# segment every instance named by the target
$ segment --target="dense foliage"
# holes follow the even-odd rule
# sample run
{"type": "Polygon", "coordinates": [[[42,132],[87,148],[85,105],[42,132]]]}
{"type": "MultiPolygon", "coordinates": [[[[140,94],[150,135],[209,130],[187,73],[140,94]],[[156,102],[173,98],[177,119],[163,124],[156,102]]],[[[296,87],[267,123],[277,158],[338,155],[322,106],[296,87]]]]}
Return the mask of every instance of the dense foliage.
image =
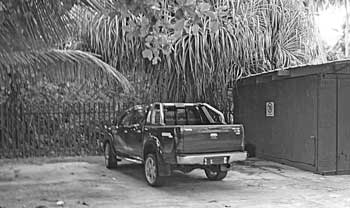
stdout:
{"type": "Polygon", "coordinates": [[[45,77],[60,84],[66,78],[70,79],[78,77],[95,81],[101,79],[110,84],[109,76],[96,72],[96,67],[79,67],[88,60],[90,65],[96,65],[110,72],[126,89],[130,89],[120,72],[127,76],[133,83],[136,90],[145,101],[157,100],[188,101],[207,101],[212,103],[224,99],[231,82],[244,76],[299,64],[313,62],[319,57],[319,46],[313,29],[311,13],[305,2],[281,0],[266,0],[244,1],[222,0],[217,1],[203,0],[147,0],[143,1],[125,0],[66,0],[54,1],[32,0],[27,1],[15,0],[0,0],[0,19],[3,26],[0,30],[0,43],[5,45],[0,52],[0,63],[5,69],[2,78],[6,79],[9,72],[30,81],[32,76],[39,75],[33,80],[39,80],[45,77]],[[69,61],[73,66],[59,70],[47,70],[49,64],[69,61]],[[108,65],[102,62],[97,58],[81,50],[99,54],[108,65]]]}
{"type": "Polygon", "coordinates": [[[119,1],[110,1],[102,7],[91,8],[75,7],[73,13],[81,23],[80,31],[85,50],[89,50],[100,54],[104,60],[125,74],[134,75],[134,82],[139,84],[136,88],[142,89],[143,97],[148,100],[189,101],[196,101],[219,102],[226,99],[227,90],[231,82],[245,76],[285,67],[318,61],[320,50],[313,24],[312,12],[301,1],[273,0],[265,0],[245,1],[223,0],[214,1],[204,0],[179,0],[175,1],[161,0],[154,0],[144,1],[148,9],[142,4],[134,10],[126,10],[120,11],[114,3],[119,1]]]}
{"type": "Polygon", "coordinates": [[[20,97],[21,89],[27,85],[34,85],[39,81],[46,79],[55,84],[61,84],[67,81],[75,80],[83,83],[87,82],[94,83],[109,83],[113,86],[119,84],[127,91],[130,91],[132,87],[125,77],[120,72],[97,57],[93,54],[78,50],[69,50],[66,46],[69,38],[74,36],[72,28],[76,25],[69,12],[72,6],[80,1],[71,1],[67,0],[55,1],[31,0],[0,0],[0,92],[1,102],[14,100],[20,97]]]}

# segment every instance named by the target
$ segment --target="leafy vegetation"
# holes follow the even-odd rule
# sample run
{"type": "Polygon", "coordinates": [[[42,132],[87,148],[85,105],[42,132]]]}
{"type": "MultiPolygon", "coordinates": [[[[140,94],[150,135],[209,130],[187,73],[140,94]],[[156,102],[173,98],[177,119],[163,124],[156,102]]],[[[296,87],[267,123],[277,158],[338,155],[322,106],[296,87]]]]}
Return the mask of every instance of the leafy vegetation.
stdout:
{"type": "Polygon", "coordinates": [[[227,90],[231,82],[245,76],[268,71],[293,65],[315,62],[320,54],[320,49],[314,30],[312,14],[302,2],[282,0],[266,0],[244,1],[222,0],[217,1],[191,0],[168,1],[164,0],[145,1],[147,11],[144,4],[136,9],[121,11],[113,4],[117,1],[104,1],[110,3],[94,9],[81,7],[76,7],[73,12],[80,22],[80,32],[85,48],[101,55],[102,59],[133,79],[136,89],[142,89],[141,97],[145,100],[180,101],[206,101],[212,103],[223,102],[227,96],[227,90]]]}
{"type": "Polygon", "coordinates": [[[130,91],[132,88],[129,82],[121,73],[111,66],[104,62],[93,54],[79,50],[66,50],[66,45],[68,37],[73,37],[73,30],[75,22],[69,14],[70,8],[79,1],[72,1],[64,0],[60,1],[26,0],[0,0],[0,91],[1,97],[7,101],[19,98],[20,89],[29,83],[33,85],[40,80],[47,79],[53,83],[60,84],[66,81],[74,80],[82,83],[87,82],[111,83],[113,85],[120,84],[126,91],[130,91]]]}
{"type": "Polygon", "coordinates": [[[93,99],[94,104],[102,100],[107,103],[106,96],[110,99],[114,94],[127,93],[133,90],[129,81],[117,70],[103,61],[95,54],[69,48],[70,40],[74,35],[74,30],[76,23],[69,12],[75,3],[80,3],[85,5],[84,2],[65,0],[50,1],[38,0],[0,0],[0,146],[1,152],[0,157],[29,156],[51,156],[55,155],[80,154],[87,151],[91,154],[96,154],[97,142],[96,133],[92,133],[97,125],[106,120],[95,116],[100,114],[96,105],[76,105],[76,102],[88,102],[93,99]],[[76,112],[76,106],[84,106],[85,113],[76,112]],[[109,91],[114,88],[113,94],[109,91]],[[81,117],[84,114],[84,123],[81,117]],[[75,105],[69,105],[74,101],[75,105]]]}
{"type": "Polygon", "coordinates": [[[207,101],[212,103],[225,98],[230,82],[244,76],[299,64],[313,62],[319,55],[319,48],[313,29],[311,13],[303,3],[284,0],[266,0],[244,1],[222,0],[217,1],[203,0],[147,0],[143,1],[123,0],[65,0],[46,2],[40,0],[20,1],[1,0],[0,9],[1,30],[0,41],[4,46],[0,51],[0,62],[5,70],[2,70],[2,80],[7,80],[9,72],[25,80],[39,80],[47,76],[50,81],[55,81],[59,84],[73,78],[96,81],[102,78],[106,83],[115,80],[129,90],[130,86],[122,73],[133,83],[139,95],[144,101],[159,100],[188,101],[207,101]],[[72,65],[61,70],[48,70],[48,65],[67,62],[72,65]],[[95,69],[103,69],[113,75],[105,76],[95,69]],[[106,64],[88,52],[98,53],[106,64]]]}

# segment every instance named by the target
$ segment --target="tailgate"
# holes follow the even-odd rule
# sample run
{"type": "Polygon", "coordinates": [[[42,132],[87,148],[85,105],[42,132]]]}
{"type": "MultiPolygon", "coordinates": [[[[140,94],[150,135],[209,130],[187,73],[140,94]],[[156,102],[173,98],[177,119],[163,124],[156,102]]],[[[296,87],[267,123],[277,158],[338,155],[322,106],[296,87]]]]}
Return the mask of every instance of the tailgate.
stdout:
{"type": "Polygon", "coordinates": [[[242,125],[197,125],[195,126],[182,126],[182,133],[183,145],[179,147],[181,152],[186,153],[207,153],[235,151],[243,151],[243,142],[244,134],[242,125]]]}

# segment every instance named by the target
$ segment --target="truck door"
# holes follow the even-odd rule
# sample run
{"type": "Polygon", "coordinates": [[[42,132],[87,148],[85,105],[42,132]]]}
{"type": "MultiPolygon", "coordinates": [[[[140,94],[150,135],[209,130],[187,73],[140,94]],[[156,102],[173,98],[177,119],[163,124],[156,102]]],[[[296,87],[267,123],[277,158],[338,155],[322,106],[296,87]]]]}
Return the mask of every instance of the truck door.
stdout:
{"type": "Polygon", "coordinates": [[[145,120],[145,112],[143,108],[138,108],[140,109],[136,109],[133,111],[131,127],[129,131],[127,139],[127,143],[129,144],[132,149],[131,155],[134,156],[138,157],[142,157],[143,139],[143,128],[145,120]]]}
{"type": "Polygon", "coordinates": [[[115,142],[115,148],[117,152],[120,152],[126,154],[130,154],[132,151],[132,149],[128,141],[129,134],[131,130],[132,116],[132,112],[130,111],[128,112],[126,112],[122,117],[120,122],[119,122],[117,131],[115,135],[114,134],[115,142]]]}

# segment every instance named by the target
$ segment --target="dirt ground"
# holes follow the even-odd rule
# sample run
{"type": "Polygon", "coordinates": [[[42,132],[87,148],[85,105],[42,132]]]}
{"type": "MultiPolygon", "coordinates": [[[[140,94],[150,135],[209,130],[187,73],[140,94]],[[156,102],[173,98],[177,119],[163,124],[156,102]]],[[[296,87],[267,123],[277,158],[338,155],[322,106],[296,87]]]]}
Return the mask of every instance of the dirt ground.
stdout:
{"type": "Polygon", "coordinates": [[[164,186],[159,188],[154,188],[147,185],[143,178],[142,166],[125,162],[116,170],[105,169],[102,157],[85,157],[83,158],[67,158],[11,160],[0,160],[0,208],[28,207],[33,208],[58,207],[57,202],[61,201],[65,203],[62,207],[78,208],[83,207],[179,207],[247,207],[252,208],[261,207],[265,208],[272,207],[292,208],[299,207],[324,207],[341,208],[350,207],[350,175],[336,176],[322,176],[283,165],[256,159],[252,159],[243,164],[239,164],[232,168],[227,178],[222,181],[214,182],[206,180],[203,170],[196,170],[188,174],[177,173],[168,178],[164,186]]]}

